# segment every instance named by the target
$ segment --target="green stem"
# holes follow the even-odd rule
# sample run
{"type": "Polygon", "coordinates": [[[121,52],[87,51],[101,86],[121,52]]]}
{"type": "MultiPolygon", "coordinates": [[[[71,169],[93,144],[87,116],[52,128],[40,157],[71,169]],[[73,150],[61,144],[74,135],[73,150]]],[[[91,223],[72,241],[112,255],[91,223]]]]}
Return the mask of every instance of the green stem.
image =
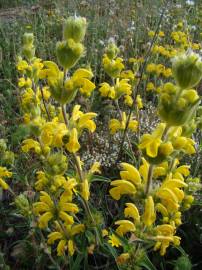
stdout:
{"type": "Polygon", "coordinates": [[[152,185],[153,172],[154,168],[155,165],[150,164],[148,174],[146,186],[145,193],[146,197],[150,192],[152,185]]]}

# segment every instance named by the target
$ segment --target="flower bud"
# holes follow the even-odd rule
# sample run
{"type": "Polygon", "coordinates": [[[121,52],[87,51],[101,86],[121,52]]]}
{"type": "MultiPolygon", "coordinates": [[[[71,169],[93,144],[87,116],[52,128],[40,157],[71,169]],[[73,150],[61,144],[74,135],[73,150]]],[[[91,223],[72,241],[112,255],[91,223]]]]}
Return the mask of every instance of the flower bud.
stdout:
{"type": "Polygon", "coordinates": [[[118,56],[119,51],[118,47],[114,44],[116,43],[111,42],[106,49],[107,50],[105,50],[108,57],[108,58],[112,60],[113,59],[118,56]]]}
{"type": "Polygon", "coordinates": [[[33,45],[34,40],[34,36],[33,33],[24,33],[23,38],[23,45],[28,45],[26,46],[33,45]]]}
{"type": "Polygon", "coordinates": [[[0,139],[0,153],[5,152],[7,148],[6,141],[4,139],[0,139]]]}
{"type": "Polygon", "coordinates": [[[35,49],[33,44],[34,40],[34,36],[33,33],[26,33],[23,35],[23,39],[22,54],[28,59],[26,60],[30,60],[34,57],[35,53],[35,49]]]}
{"type": "Polygon", "coordinates": [[[27,198],[24,194],[22,194],[18,195],[15,199],[15,204],[17,208],[21,215],[22,214],[24,216],[28,216],[30,212],[30,208],[28,199],[27,198]]]}
{"type": "Polygon", "coordinates": [[[183,54],[174,58],[173,61],[172,69],[174,77],[176,81],[176,82],[181,89],[188,89],[193,87],[197,85],[198,84],[202,77],[202,62],[198,54],[196,54],[192,52],[191,52],[187,54],[183,54]]]}
{"type": "Polygon", "coordinates": [[[46,172],[50,175],[60,175],[64,174],[64,173],[67,169],[68,164],[67,163],[67,157],[60,153],[56,153],[51,155],[47,158],[47,159],[45,163],[45,168],[46,172]]]}
{"type": "Polygon", "coordinates": [[[69,69],[74,66],[83,54],[84,52],[84,46],[80,43],[74,43],[76,42],[72,39],[68,39],[68,41],[66,41],[58,42],[56,46],[56,53],[58,61],[63,68],[65,69],[69,69]]]}
{"type": "Polygon", "coordinates": [[[86,19],[82,17],[69,17],[66,21],[64,29],[64,39],[66,40],[71,39],[75,40],[73,41],[77,43],[82,42],[85,36],[87,25],[86,19]]]}

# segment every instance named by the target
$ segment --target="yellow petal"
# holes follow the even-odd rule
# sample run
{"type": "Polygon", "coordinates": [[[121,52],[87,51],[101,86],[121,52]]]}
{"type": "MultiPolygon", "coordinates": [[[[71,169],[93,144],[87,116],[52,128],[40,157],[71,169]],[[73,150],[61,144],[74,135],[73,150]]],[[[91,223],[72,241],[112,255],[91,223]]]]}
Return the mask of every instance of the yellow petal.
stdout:
{"type": "Polygon", "coordinates": [[[126,207],[127,206],[124,211],[125,218],[126,217],[132,217],[134,220],[134,224],[137,220],[138,223],[140,221],[140,217],[139,212],[136,206],[132,203],[126,203],[126,207]]]}
{"type": "Polygon", "coordinates": [[[121,163],[122,168],[126,171],[121,171],[120,174],[122,179],[128,180],[132,182],[136,185],[140,185],[141,183],[141,179],[140,175],[138,171],[135,167],[130,164],[126,163],[121,163]]]}
{"type": "Polygon", "coordinates": [[[50,244],[52,244],[57,240],[62,238],[62,234],[59,232],[53,232],[48,235],[48,239],[47,243],[50,244]]]}

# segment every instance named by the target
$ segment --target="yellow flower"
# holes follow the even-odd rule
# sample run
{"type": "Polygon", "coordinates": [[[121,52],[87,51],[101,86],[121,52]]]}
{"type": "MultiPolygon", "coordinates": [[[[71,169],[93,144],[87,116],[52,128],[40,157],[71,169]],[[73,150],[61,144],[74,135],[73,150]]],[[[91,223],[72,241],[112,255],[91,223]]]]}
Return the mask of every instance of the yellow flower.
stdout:
{"type": "Polygon", "coordinates": [[[136,206],[132,203],[126,203],[126,207],[127,206],[124,211],[124,215],[125,217],[129,217],[133,218],[133,222],[136,223],[134,222],[138,222],[140,221],[140,217],[139,212],[136,206]]]}
{"type": "Polygon", "coordinates": [[[136,102],[137,106],[139,110],[143,108],[143,103],[141,98],[140,95],[137,95],[136,102]]]}
{"type": "Polygon", "coordinates": [[[20,71],[24,72],[29,66],[27,62],[28,61],[23,60],[19,60],[17,64],[17,68],[19,72],[20,71]]]}
{"type": "Polygon", "coordinates": [[[116,262],[120,265],[124,264],[128,261],[130,257],[129,253],[122,253],[121,255],[116,258],[116,262]]]}
{"type": "Polygon", "coordinates": [[[110,59],[107,55],[106,53],[103,57],[103,64],[105,72],[111,77],[115,78],[119,76],[121,72],[124,68],[123,59],[118,57],[119,58],[114,59],[110,59]]]}
{"type": "Polygon", "coordinates": [[[149,31],[148,34],[149,37],[154,37],[155,33],[154,31],[149,31]]]}
{"type": "Polygon", "coordinates": [[[20,88],[24,87],[28,88],[32,87],[32,82],[30,78],[24,79],[26,78],[22,77],[18,79],[18,87],[20,88]]]}
{"type": "Polygon", "coordinates": [[[1,167],[0,165],[0,187],[3,187],[1,188],[6,190],[9,188],[8,184],[2,179],[5,177],[9,178],[12,177],[12,172],[9,172],[6,167],[1,167]]]}
{"type": "Polygon", "coordinates": [[[137,169],[133,166],[129,164],[125,163],[120,164],[123,168],[125,170],[120,172],[121,178],[121,180],[116,180],[112,181],[110,185],[114,186],[109,192],[112,197],[116,200],[119,200],[122,195],[127,194],[131,195],[136,193],[136,187],[138,187],[139,186],[141,182],[141,178],[139,173],[137,169]]]}
{"type": "Polygon", "coordinates": [[[154,84],[152,82],[148,82],[150,83],[147,83],[146,90],[149,91],[156,89],[155,88],[154,84]]]}
{"type": "Polygon", "coordinates": [[[140,149],[144,149],[146,150],[146,154],[150,157],[156,157],[158,153],[158,149],[162,142],[161,139],[165,128],[165,124],[164,123],[160,123],[156,129],[157,130],[154,130],[152,134],[144,134],[141,138],[141,140],[139,146],[140,149]]]}
{"type": "Polygon", "coordinates": [[[163,75],[167,78],[171,76],[172,76],[172,70],[169,68],[168,68],[163,71],[163,75]]]}
{"type": "Polygon", "coordinates": [[[169,212],[176,211],[177,211],[179,207],[179,203],[183,200],[184,196],[184,192],[179,188],[183,188],[188,186],[187,185],[183,180],[175,179],[174,179],[167,177],[163,183],[162,183],[161,187],[157,190],[156,195],[156,196],[160,198],[164,206],[166,206],[166,207],[169,212]]]}
{"type": "Polygon", "coordinates": [[[72,86],[75,90],[78,89],[83,94],[87,96],[90,96],[92,92],[95,88],[95,84],[90,81],[90,80],[93,76],[93,74],[90,70],[82,68],[80,68],[76,70],[70,79],[66,80],[68,81],[66,82],[71,81],[72,86]]]}
{"type": "Polygon", "coordinates": [[[87,112],[89,113],[86,113],[80,116],[80,118],[79,118],[77,126],[78,130],[88,129],[90,132],[94,132],[96,128],[96,124],[95,123],[92,119],[92,118],[96,117],[97,114],[92,112],[87,112]]]}
{"type": "Polygon", "coordinates": [[[169,224],[162,224],[164,225],[160,225],[155,228],[157,236],[155,238],[156,242],[157,241],[154,247],[154,250],[156,250],[160,249],[160,255],[163,256],[165,255],[166,251],[166,250],[169,246],[171,242],[172,243],[175,245],[179,245],[180,243],[180,237],[176,236],[174,236],[175,231],[175,227],[169,224]]]}
{"type": "MultiPolygon", "coordinates": [[[[125,112],[122,113],[122,117],[121,121],[120,121],[116,119],[112,119],[109,121],[109,125],[110,133],[113,134],[114,134],[120,130],[124,130],[126,126],[127,119],[126,114],[125,112]]],[[[138,122],[135,120],[130,120],[128,127],[131,131],[136,132],[138,127],[138,122]]]]}
{"type": "Polygon", "coordinates": [[[65,145],[67,150],[71,153],[75,153],[80,149],[80,145],[78,141],[78,135],[77,130],[78,129],[74,128],[70,131],[69,139],[68,143],[65,145]]]}
{"type": "Polygon", "coordinates": [[[145,201],[145,206],[144,213],[142,217],[143,221],[146,226],[150,226],[154,223],[156,219],[156,215],[155,211],[154,204],[152,196],[148,196],[148,197],[145,201]]]}
{"type": "Polygon", "coordinates": [[[163,31],[159,31],[158,36],[160,37],[164,37],[165,35],[163,31]]]}
{"type": "Polygon", "coordinates": [[[130,107],[132,106],[133,102],[133,98],[129,95],[125,95],[124,98],[124,103],[130,107]]]}
{"type": "Polygon", "coordinates": [[[128,79],[132,81],[135,79],[135,75],[133,71],[131,70],[125,70],[121,72],[120,77],[124,79],[128,79]]]}
{"type": "Polygon", "coordinates": [[[109,96],[111,91],[112,91],[111,86],[107,83],[105,82],[100,84],[101,88],[100,86],[99,90],[101,94],[101,96],[106,97],[108,97],[109,96]]]}
{"type": "Polygon", "coordinates": [[[22,147],[22,151],[26,153],[27,153],[31,150],[33,150],[38,154],[42,153],[41,152],[41,148],[39,142],[36,141],[32,139],[27,139],[23,141],[22,144],[23,144],[22,147]]]}
{"type": "Polygon", "coordinates": [[[61,225],[57,222],[55,222],[56,226],[56,231],[52,232],[48,235],[48,243],[49,245],[53,245],[55,242],[55,241],[59,240],[59,242],[57,246],[57,255],[60,256],[64,255],[66,249],[68,249],[68,252],[70,256],[73,256],[75,249],[74,243],[72,237],[75,235],[80,233],[84,231],[84,227],[85,228],[83,224],[73,225],[68,225],[64,224],[65,232],[64,231],[61,227],[61,225]]]}
{"type": "Polygon", "coordinates": [[[109,232],[105,229],[103,229],[102,232],[102,237],[108,236],[109,232]]]}
{"type": "Polygon", "coordinates": [[[152,63],[150,64],[148,64],[146,68],[146,71],[149,73],[155,72],[156,70],[156,65],[152,63]]]}
{"type": "Polygon", "coordinates": [[[127,194],[132,195],[136,193],[136,188],[130,181],[124,180],[113,180],[110,185],[115,187],[111,188],[109,192],[113,199],[118,200],[119,200],[122,195],[127,194]]]}
{"type": "Polygon", "coordinates": [[[118,220],[120,221],[116,221],[115,224],[116,225],[120,226],[116,229],[117,234],[121,236],[123,236],[127,233],[130,232],[134,232],[136,229],[134,223],[128,220],[118,220]]]}
{"type": "Polygon", "coordinates": [[[114,86],[115,92],[115,98],[119,98],[123,95],[130,95],[132,93],[131,89],[131,85],[127,82],[130,80],[126,79],[119,80],[119,78],[117,78],[116,81],[115,88],[114,86]]]}
{"type": "Polygon", "coordinates": [[[87,179],[85,179],[84,182],[81,183],[81,195],[84,200],[87,201],[89,200],[90,193],[89,188],[89,184],[87,179]]]}
{"type": "Polygon", "coordinates": [[[121,163],[121,166],[123,169],[120,173],[121,178],[125,180],[131,181],[134,185],[139,186],[141,183],[141,179],[140,175],[138,171],[135,167],[130,164],[126,163],[121,163]]]}
{"type": "Polygon", "coordinates": [[[44,191],[41,191],[40,202],[37,202],[33,204],[34,213],[39,216],[39,227],[41,228],[45,228],[48,226],[48,222],[52,219],[56,217],[59,218],[65,222],[65,224],[69,225],[73,224],[74,221],[72,216],[67,213],[68,212],[73,213],[77,213],[79,210],[76,204],[69,202],[68,201],[68,197],[64,195],[65,192],[61,195],[59,200],[57,203],[57,207],[48,193],[44,191]]]}
{"type": "Polygon", "coordinates": [[[109,240],[108,241],[112,246],[113,247],[118,247],[122,245],[118,237],[114,234],[113,234],[109,236],[109,240]]]}
{"type": "Polygon", "coordinates": [[[95,162],[92,166],[89,171],[89,174],[94,174],[95,172],[100,173],[101,173],[100,167],[100,163],[99,162],[95,162]]]}

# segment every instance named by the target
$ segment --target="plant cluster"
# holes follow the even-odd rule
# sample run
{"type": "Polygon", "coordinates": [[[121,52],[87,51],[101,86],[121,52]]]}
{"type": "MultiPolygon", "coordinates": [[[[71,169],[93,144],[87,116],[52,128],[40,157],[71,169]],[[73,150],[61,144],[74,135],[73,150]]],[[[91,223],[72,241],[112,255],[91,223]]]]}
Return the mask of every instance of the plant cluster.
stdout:
{"type": "MultiPolygon", "coordinates": [[[[182,213],[190,208],[194,200],[193,194],[195,190],[192,185],[199,183],[199,178],[191,178],[189,165],[184,163],[184,156],[195,154],[195,142],[192,135],[201,124],[201,116],[200,97],[195,89],[202,77],[202,62],[200,56],[187,48],[198,49],[199,45],[190,43],[185,32],[180,31],[172,32],[172,37],[177,46],[161,46],[161,40],[166,35],[161,31],[148,33],[151,38],[158,36],[158,43],[150,51],[158,60],[162,57],[172,58],[172,68],[150,62],[146,67],[146,75],[140,72],[145,59],[132,57],[129,61],[132,69],[127,69],[124,59],[119,57],[120,51],[113,41],[109,42],[102,59],[103,68],[109,80],[101,83],[96,91],[96,84],[92,81],[93,73],[89,66],[73,69],[79,60],[85,55],[84,40],[87,27],[86,19],[81,17],[69,17],[65,22],[62,41],[57,42],[56,53],[58,64],[52,61],[45,61],[35,56],[34,35],[31,33],[24,33],[21,54],[17,61],[19,98],[22,121],[28,131],[28,136],[22,141],[21,148],[22,152],[31,156],[37,167],[34,186],[35,192],[31,199],[23,193],[15,195],[5,179],[13,174],[4,167],[0,167],[0,186],[14,195],[14,203],[20,214],[42,233],[41,239],[53,264],[60,270],[60,265],[72,266],[84,253],[89,255],[101,252],[107,256],[115,257],[116,266],[120,269],[142,269],[148,251],[152,248],[163,256],[171,245],[180,246],[180,238],[177,234],[177,229],[182,223],[182,213]],[[101,164],[97,160],[89,167],[81,160],[82,144],[96,129],[96,118],[98,114],[78,104],[78,97],[88,100],[94,93],[102,99],[108,99],[116,108],[115,118],[110,119],[108,126],[111,136],[120,133],[127,145],[133,158],[133,163],[122,162],[122,144],[114,166],[121,165],[120,177],[110,180],[109,193],[115,204],[120,201],[120,210],[116,217],[116,221],[111,223],[109,218],[105,219],[104,213],[96,209],[92,197],[93,177],[97,174],[102,174],[101,164]],[[158,100],[157,111],[159,122],[150,133],[142,133],[141,112],[144,107],[141,95],[137,92],[143,79],[148,80],[145,87],[149,91],[154,90],[158,100]],[[133,139],[138,150],[138,156],[134,156],[134,144],[133,139]],[[161,77],[167,80],[164,84],[161,77]],[[123,203],[125,207],[122,213],[123,203]],[[157,81],[160,85],[156,86],[157,81]]],[[[8,150],[5,141],[0,140],[1,163],[13,164],[14,154],[8,150]]]]}

